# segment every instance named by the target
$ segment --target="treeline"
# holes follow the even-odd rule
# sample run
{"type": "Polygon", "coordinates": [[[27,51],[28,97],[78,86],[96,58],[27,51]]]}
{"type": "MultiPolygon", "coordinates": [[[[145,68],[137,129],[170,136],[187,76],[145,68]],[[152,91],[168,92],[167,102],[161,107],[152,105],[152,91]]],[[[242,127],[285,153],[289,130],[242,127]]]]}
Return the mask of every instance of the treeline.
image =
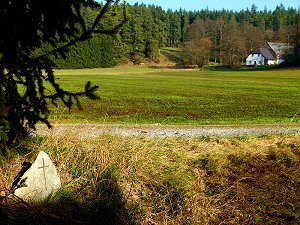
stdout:
{"type": "MultiPolygon", "coordinates": [[[[165,47],[179,47],[186,46],[188,41],[192,39],[197,39],[212,46],[212,50],[208,53],[211,61],[222,62],[222,58],[227,58],[226,54],[231,55],[231,53],[226,51],[225,44],[229,48],[233,42],[239,45],[239,50],[234,54],[239,56],[238,60],[242,62],[242,57],[250,50],[260,46],[266,41],[292,43],[296,40],[295,36],[296,32],[298,10],[291,8],[286,8],[282,5],[277,6],[275,10],[260,10],[254,5],[249,9],[238,11],[220,10],[222,11],[205,9],[198,11],[175,10],[164,10],[160,7],[152,5],[136,4],[127,6],[131,18],[127,24],[122,28],[119,34],[113,38],[107,36],[93,37],[90,41],[80,43],[71,48],[66,60],[59,58],[55,59],[56,67],[62,68],[110,67],[120,63],[125,63],[129,61],[138,64],[147,60],[151,60],[155,62],[159,62],[159,49],[165,47]],[[243,41],[237,38],[243,36],[243,41]],[[224,56],[220,55],[221,51],[224,56]],[[205,40],[202,38],[209,38],[205,40]]],[[[97,7],[87,7],[82,9],[87,21],[91,21],[98,11],[97,7]]],[[[102,25],[106,26],[118,20],[118,14],[116,8],[116,14],[113,18],[102,25]]],[[[44,47],[43,52],[48,51],[47,47],[44,47]]]]}
{"type": "Polygon", "coordinates": [[[190,25],[185,41],[181,44],[182,52],[182,63],[185,65],[197,65],[201,67],[210,62],[219,63],[232,67],[243,64],[245,58],[249,53],[250,51],[264,46],[266,40],[263,31],[248,22],[243,22],[239,23],[233,22],[228,22],[223,19],[216,20],[201,20],[190,25]]]}

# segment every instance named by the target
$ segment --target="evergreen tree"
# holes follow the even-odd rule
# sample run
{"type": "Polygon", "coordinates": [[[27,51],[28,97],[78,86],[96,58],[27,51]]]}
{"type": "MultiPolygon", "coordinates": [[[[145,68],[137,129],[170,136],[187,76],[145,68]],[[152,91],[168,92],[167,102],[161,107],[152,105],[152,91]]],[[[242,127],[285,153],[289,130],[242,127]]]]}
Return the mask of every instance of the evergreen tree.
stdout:
{"type": "Polygon", "coordinates": [[[129,45],[130,53],[129,52],[132,61],[136,64],[138,64],[143,61],[143,52],[145,47],[144,44],[143,23],[143,10],[144,6],[136,4],[132,9],[131,7],[130,14],[131,18],[125,29],[126,29],[129,35],[126,37],[128,37],[126,44],[129,45]]]}
{"type": "Polygon", "coordinates": [[[283,26],[284,22],[284,18],[285,12],[284,14],[285,9],[283,5],[279,5],[281,6],[277,6],[273,13],[273,28],[275,31],[279,31],[282,26],[283,26]]]}
{"type": "Polygon", "coordinates": [[[181,38],[180,42],[183,42],[186,38],[186,37],[190,23],[189,25],[189,17],[188,13],[184,10],[180,10],[179,12],[180,12],[181,28],[181,38]]]}
{"type": "Polygon", "coordinates": [[[296,29],[295,44],[294,43],[295,49],[295,61],[297,65],[300,65],[300,13],[298,12],[296,19],[296,29]]]}
{"type": "MultiPolygon", "coordinates": [[[[93,34],[104,34],[111,35],[117,32],[120,28],[127,20],[127,15],[126,8],[124,5],[123,20],[109,28],[102,26],[101,22],[110,18],[114,15],[113,8],[113,4],[119,4],[111,0],[107,0],[90,27],[84,21],[81,10],[83,5],[95,7],[98,4],[89,0],[55,0],[49,1],[27,0],[20,1],[16,0],[2,0],[0,3],[0,26],[1,30],[5,31],[0,38],[0,52],[2,56],[0,60],[0,92],[5,101],[1,102],[1,107],[5,107],[3,111],[8,113],[1,113],[0,120],[7,124],[9,128],[6,134],[10,143],[19,135],[23,135],[27,133],[27,128],[35,128],[36,123],[40,121],[50,126],[47,119],[49,114],[48,105],[50,101],[54,104],[61,100],[67,107],[71,107],[75,101],[80,106],[78,97],[84,95],[95,100],[97,97],[94,93],[98,86],[92,86],[88,81],[83,91],[74,93],[65,90],[57,83],[53,69],[54,64],[50,57],[52,55],[59,55],[63,56],[68,52],[68,48],[77,43],[90,39],[93,34]],[[53,48],[48,52],[38,56],[36,54],[37,50],[46,42],[53,48]],[[52,92],[45,88],[46,84],[51,85],[54,91],[52,92]]],[[[3,131],[3,122],[0,129],[3,131]]]]}
{"type": "Polygon", "coordinates": [[[181,38],[181,29],[180,16],[178,12],[177,11],[173,13],[170,13],[170,25],[168,38],[169,42],[169,46],[172,47],[177,47],[180,42],[181,38]]]}
{"type": "Polygon", "coordinates": [[[160,48],[165,47],[167,46],[167,42],[166,23],[166,12],[160,7],[151,7],[150,10],[151,8],[152,15],[154,19],[154,23],[156,26],[154,33],[155,31],[155,36],[156,40],[158,43],[158,47],[160,48]]]}
{"type": "Polygon", "coordinates": [[[63,69],[70,68],[90,68],[107,67],[111,67],[116,65],[116,61],[114,56],[115,42],[111,36],[107,35],[99,35],[93,37],[85,42],[81,42],[77,43],[70,47],[68,53],[67,52],[63,58],[63,56],[53,57],[52,58],[55,64],[55,68],[59,68],[63,69]]]}
{"type": "Polygon", "coordinates": [[[289,61],[292,65],[300,65],[300,13],[298,10],[297,15],[295,19],[294,31],[294,35],[295,33],[292,44],[293,48],[293,51],[291,55],[290,54],[288,59],[289,61]]]}
{"type": "Polygon", "coordinates": [[[154,19],[151,12],[149,8],[147,9],[145,9],[144,14],[143,29],[144,39],[144,49],[143,54],[144,52],[145,57],[156,60],[157,56],[156,52],[158,52],[158,42],[156,42],[157,38],[156,36],[158,31],[156,26],[154,23],[154,19]]]}

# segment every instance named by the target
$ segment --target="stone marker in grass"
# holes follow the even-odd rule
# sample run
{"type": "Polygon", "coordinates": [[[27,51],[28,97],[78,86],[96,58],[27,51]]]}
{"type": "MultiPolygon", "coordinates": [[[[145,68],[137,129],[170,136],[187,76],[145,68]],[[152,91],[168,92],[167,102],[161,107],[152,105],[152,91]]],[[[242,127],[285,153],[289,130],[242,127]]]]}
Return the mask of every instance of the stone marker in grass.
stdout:
{"type": "Polygon", "coordinates": [[[16,196],[26,201],[42,201],[49,197],[52,193],[58,190],[61,186],[61,182],[57,172],[56,168],[53,163],[49,157],[44,151],[40,151],[36,159],[28,169],[24,173],[19,175],[13,185],[14,193],[16,196]]]}

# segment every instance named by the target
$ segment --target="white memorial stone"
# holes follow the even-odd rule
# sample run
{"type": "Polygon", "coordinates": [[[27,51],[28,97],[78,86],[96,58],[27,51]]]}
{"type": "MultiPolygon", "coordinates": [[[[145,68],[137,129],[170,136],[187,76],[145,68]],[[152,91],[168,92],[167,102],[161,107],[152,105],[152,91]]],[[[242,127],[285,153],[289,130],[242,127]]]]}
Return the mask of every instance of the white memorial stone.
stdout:
{"type": "Polygon", "coordinates": [[[61,182],[59,177],[55,166],[49,157],[44,151],[40,151],[36,159],[29,169],[24,173],[17,185],[17,190],[16,188],[14,194],[20,198],[26,201],[42,201],[46,199],[49,195],[57,190],[61,187],[61,182]]]}

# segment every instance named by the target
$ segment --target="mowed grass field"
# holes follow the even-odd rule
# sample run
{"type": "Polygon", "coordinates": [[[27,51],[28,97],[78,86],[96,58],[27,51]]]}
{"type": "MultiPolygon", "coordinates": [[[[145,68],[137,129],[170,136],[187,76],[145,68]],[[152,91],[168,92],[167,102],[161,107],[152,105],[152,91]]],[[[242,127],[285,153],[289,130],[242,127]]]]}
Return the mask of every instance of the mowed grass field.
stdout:
{"type": "Polygon", "coordinates": [[[100,87],[97,93],[101,99],[97,101],[82,99],[83,110],[81,111],[74,107],[70,115],[68,110],[61,106],[52,108],[51,122],[116,123],[147,124],[159,123],[164,124],[188,124],[192,125],[213,124],[236,124],[259,123],[285,123],[300,122],[300,116],[298,112],[300,108],[300,69],[282,69],[262,71],[209,71],[194,69],[168,69],[156,67],[131,66],[105,69],[58,70],[56,74],[62,87],[71,91],[80,91],[88,80],[100,87]]]}

